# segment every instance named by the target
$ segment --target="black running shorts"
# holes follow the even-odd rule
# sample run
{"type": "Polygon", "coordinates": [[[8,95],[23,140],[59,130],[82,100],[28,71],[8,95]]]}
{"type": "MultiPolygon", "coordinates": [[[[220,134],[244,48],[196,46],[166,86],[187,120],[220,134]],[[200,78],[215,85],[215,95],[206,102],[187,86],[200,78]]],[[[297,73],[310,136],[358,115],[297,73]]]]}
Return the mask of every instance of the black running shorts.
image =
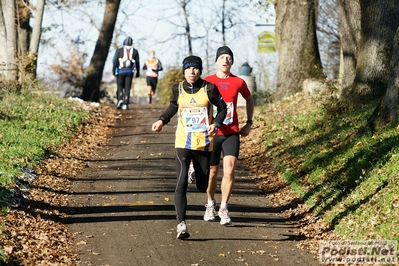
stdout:
{"type": "Polygon", "coordinates": [[[239,133],[238,133],[226,136],[220,136],[218,135],[214,137],[214,145],[210,165],[212,166],[216,166],[220,164],[220,161],[221,155],[226,156],[226,155],[230,155],[235,156],[237,159],[239,154],[240,138],[239,133]]]}

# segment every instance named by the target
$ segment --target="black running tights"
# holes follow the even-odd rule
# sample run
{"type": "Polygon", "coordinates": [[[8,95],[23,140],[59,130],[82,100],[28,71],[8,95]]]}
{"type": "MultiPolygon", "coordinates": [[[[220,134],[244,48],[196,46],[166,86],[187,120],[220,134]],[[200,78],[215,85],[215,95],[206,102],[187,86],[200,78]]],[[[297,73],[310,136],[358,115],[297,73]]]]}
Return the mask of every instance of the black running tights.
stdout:
{"type": "Polygon", "coordinates": [[[208,186],[211,152],[200,151],[178,148],[176,148],[176,158],[175,156],[176,167],[177,181],[174,195],[174,199],[176,214],[177,222],[179,223],[185,220],[186,211],[187,205],[187,197],[188,177],[188,173],[190,162],[193,161],[194,171],[195,169],[196,183],[197,189],[201,192],[206,192],[208,186]]]}

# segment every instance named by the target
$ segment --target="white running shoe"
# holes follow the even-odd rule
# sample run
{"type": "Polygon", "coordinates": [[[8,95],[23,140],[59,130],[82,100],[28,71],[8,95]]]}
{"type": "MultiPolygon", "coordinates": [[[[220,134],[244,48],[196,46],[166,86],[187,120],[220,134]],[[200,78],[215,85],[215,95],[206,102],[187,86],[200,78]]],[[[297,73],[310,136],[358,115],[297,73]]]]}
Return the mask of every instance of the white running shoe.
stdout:
{"type": "Polygon", "coordinates": [[[189,167],[188,174],[188,183],[191,184],[195,184],[196,182],[196,177],[194,168],[192,162],[189,167]]]}
{"type": "Polygon", "coordinates": [[[177,226],[177,238],[180,239],[185,239],[189,237],[190,235],[187,229],[187,225],[186,225],[185,221],[180,222],[177,226]]]}
{"type": "Polygon", "coordinates": [[[218,215],[220,218],[220,224],[223,225],[230,225],[232,223],[229,212],[227,208],[223,208],[225,209],[219,209],[218,215]]]}
{"type": "Polygon", "coordinates": [[[120,99],[116,105],[116,109],[121,109],[123,103],[122,99],[121,101],[120,99]]]}
{"type": "Polygon", "coordinates": [[[207,205],[209,204],[205,205],[206,209],[203,219],[206,221],[214,221],[215,219],[215,213],[216,213],[215,209],[215,205],[207,205]]]}

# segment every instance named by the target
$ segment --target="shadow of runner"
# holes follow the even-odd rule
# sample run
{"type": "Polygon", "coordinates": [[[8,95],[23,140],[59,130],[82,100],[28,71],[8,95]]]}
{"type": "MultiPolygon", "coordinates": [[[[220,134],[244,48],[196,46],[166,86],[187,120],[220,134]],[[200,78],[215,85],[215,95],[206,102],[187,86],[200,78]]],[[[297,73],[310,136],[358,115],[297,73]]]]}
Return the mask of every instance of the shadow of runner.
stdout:
{"type": "MultiPolygon", "coordinates": [[[[278,257],[279,266],[298,264],[303,265],[319,265],[312,256],[296,248],[295,243],[299,238],[292,227],[279,214],[280,210],[273,208],[255,185],[254,181],[247,178],[248,174],[239,161],[235,185],[229,206],[232,217],[233,224],[229,226],[221,226],[218,219],[214,222],[204,222],[203,217],[207,198],[205,193],[199,193],[194,184],[189,185],[187,196],[187,225],[191,235],[189,239],[182,241],[176,239],[176,223],[173,196],[175,185],[174,148],[171,142],[175,128],[173,122],[158,133],[149,133],[149,127],[159,116],[164,109],[132,105],[128,112],[123,112],[109,145],[99,154],[100,160],[92,160],[85,172],[79,175],[73,184],[67,211],[68,216],[62,219],[74,236],[75,246],[78,250],[82,265],[203,265],[273,265],[278,257]],[[162,159],[156,158],[156,154],[161,154],[162,159]]],[[[217,202],[220,198],[220,186],[216,192],[217,202]]]]}

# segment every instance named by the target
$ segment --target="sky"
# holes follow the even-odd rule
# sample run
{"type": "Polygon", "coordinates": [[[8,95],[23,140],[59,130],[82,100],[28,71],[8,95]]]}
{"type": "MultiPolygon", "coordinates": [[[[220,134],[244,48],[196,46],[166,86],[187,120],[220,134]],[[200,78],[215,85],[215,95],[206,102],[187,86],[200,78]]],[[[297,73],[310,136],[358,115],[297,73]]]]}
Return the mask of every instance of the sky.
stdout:
{"type": "MultiPolygon", "coordinates": [[[[184,31],[180,26],[184,24],[181,8],[177,0],[130,1],[122,0],[114,33],[114,42],[110,49],[104,71],[104,78],[111,70],[111,62],[115,49],[122,44],[123,40],[128,36],[132,37],[134,41],[133,45],[139,51],[141,67],[148,55],[148,51],[152,49],[156,50],[156,55],[161,61],[165,69],[174,66],[180,67],[184,57],[188,55],[187,41],[185,37],[178,34],[184,31]]],[[[88,56],[85,64],[89,63],[103,18],[105,6],[104,1],[94,1],[83,8],[77,7],[70,10],[60,10],[49,4],[46,7],[43,22],[43,28],[52,30],[42,32],[42,39],[47,41],[47,45],[41,45],[39,49],[38,68],[38,76],[44,78],[51,74],[48,69],[50,64],[58,63],[60,59],[56,54],[60,53],[65,58],[74,46],[83,54],[87,52],[88,56]],[[72,45],[71,39],[79,43],[79,47],[72,45]]],[[[246,62],[252,67],[259,87],[268,79],[273,83],[277,72],[276,53],[270,54],[257,53],[257,37],[264,31],[274,31],[274,26],[259,26],[255,24],[274,24],[273,8],[266,12],[257,12],[253,8],[243,7],[236,12],[246,23],[228,30],[226,36],[226,44],[234,51],[234,64],[231,72],[238,74],[240,65],[246,62]]],[[[217,48],[222,45],[222,35],[214,30],[214,26],[219,24],[215,16],[215,10],[222,0],[205,0],[201,1],[191,1],[187,6],[193,39],[193,53],[203,58],[204,74],[215,72],[215,56],[217,48]]],[[[31,1],[34,5],[36,1],[31,1]]]]}

